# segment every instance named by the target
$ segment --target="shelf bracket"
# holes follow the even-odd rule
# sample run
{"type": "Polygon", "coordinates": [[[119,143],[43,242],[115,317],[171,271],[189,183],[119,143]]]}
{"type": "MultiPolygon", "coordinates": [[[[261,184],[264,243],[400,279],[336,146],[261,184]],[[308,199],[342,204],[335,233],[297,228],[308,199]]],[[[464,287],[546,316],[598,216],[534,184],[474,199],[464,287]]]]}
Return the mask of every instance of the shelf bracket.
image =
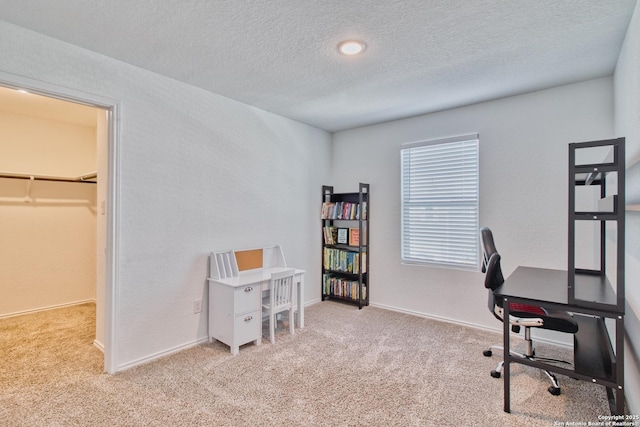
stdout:
{"type": "Polygon", "coordinates": [[[32,201],[32,199],[30,195],[31,186],[35,178],[34,176],[30,176],[29,179],[28,181],[27,179],[25,194],[24,202],[27,203],[33,202],[32,201]]]}

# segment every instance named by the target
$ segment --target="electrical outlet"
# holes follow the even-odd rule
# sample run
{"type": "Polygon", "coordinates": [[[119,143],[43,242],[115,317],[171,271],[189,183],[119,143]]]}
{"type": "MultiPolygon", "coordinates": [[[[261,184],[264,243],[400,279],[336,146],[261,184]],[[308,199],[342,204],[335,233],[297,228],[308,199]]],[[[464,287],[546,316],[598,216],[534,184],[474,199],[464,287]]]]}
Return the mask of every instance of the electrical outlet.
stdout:
{"type": "Polygon", "coordinates": [[[193,305],[193,310],[194,314],[200,313],[202,310],[202,301],[201,299],[199,300],[194,300],[193,305]]]}

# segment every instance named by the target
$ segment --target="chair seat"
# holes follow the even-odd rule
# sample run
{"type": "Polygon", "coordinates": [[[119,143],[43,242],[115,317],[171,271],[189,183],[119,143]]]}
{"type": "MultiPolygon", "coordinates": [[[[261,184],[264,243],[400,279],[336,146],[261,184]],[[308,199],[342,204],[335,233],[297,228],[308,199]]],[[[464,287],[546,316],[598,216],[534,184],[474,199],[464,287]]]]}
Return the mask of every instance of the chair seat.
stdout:
{"type": "Polygon", "coordinates": [[[510,315],[514,317],[527,318],[539,318],[543,320],[543,324],[538,328],[568,333],[576,333],[578,330],[578,324],[569,313],[563,311],[553,310],[542,307],[515,303],[510,303],[510,315]]]}
{"type": "Polygon", "coordinates": [[[556,331],[574,334],[578,332],[578,324],[570,313],[563,311],[547,309],[545,307],[546,315],[542,317],[544,322],[543,329],[555,330],[556,331]]]}
{"type": "Polygon", "coordinates": [[[509,308],[511,315],[516,315],[513,313],[519,313],[523,315],[518,317],[536,317],[543,316],[547,313],[541,307],[517,303],[510,303],[509,308]]]}

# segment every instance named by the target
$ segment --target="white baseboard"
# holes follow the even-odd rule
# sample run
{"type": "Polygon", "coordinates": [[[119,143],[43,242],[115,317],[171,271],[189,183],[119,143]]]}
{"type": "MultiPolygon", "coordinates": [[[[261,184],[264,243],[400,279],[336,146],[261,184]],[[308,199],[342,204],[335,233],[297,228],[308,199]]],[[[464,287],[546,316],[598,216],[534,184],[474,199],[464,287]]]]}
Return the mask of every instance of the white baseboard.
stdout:
{"type": "Polygon", "coordinates": [[[305,302],[304,306],[307,307],[316,304],[323,301],[322,300],[321,298],[318,298],[313,300],[305,302]]]}
{"type": "MultiPolygon", "coordinates": [[[[502,336],[503,331],[501,323],[497,323],[495,328],[477,324],[476,323],[466,322],[454,319],[408,310],[382,304],[370,303],[371,306],[416,316],[444,322],[486,331],[493,332],[502,336]]],[[[535,337],[536,341],[568,348],[573,346],[569,343],[544,337],[535,337]]]]}
{"type": "MultiPolygon", "coordinates": [[[[179,352],[196,346],[208,342],[208,336],[204,336],[192,342],[188,343],[146,356],[142,358],[131,361],[118,366],[117,372],[133,368],[133,367],[145,364],[150,362],[179,352]]],[[[305,302],[304,306],[306,307],[321,302],[320,298],[305,302]]],[[[96,341],[94,341],[94,345],[96,345],[96,341]]]]}
{"type": "MultiPolygon", "coordinates": [[[[499,336],[502,336],[502,328],[498,327],[492,328],[468,322],[464,322],[457,320],[399,308],[381,304],[370,303],[370,306],[411,315],[473,328],[492,332],[499,336]]],[[[119,365],[117,371],[122,371],[130,369],[179,352],[196,346],[208,342],[208,337],[203,337],[194,341],[162,351],[119,365]]],[[[536,338],[537,341],[544,342],[565,347],[570,347],[567,343],[541,338],[536,338]]],[[[305,307],[311,306],[321,302],[320,298],[305,302],[305,307]]],[[[94,345],[101,349],[101,345],[95,340],[94,345]]]]}
{"type": "Polygon", "coordinates": [[[61,308],[73,306],[80,305],[88,303],[96,303],[96,299],[89,299],[87,300],[77,301],[55,305],[26,310],[22,311],[4,314],[0,315],[0,319],[8,318],[23,315],[46,311],[61,308]]]}
{"type": "Polygon", "coordinates": [[[103,353],[104,353],[104,345],[100,342],[98,340],[94,340],[93,343],[93,345],[103,353]]]}
{"type": "Polygon", "coordinates": [[[204,343],[208,342],[208,337],[204,337],[191,342],[187,343],[159,352],[146,356],[142,358],[131,361],[118,366],[117,371],[118,372],[130,369],[134,367],[148,363],[161,358],[165,357],[196,346],[204,343]]]}

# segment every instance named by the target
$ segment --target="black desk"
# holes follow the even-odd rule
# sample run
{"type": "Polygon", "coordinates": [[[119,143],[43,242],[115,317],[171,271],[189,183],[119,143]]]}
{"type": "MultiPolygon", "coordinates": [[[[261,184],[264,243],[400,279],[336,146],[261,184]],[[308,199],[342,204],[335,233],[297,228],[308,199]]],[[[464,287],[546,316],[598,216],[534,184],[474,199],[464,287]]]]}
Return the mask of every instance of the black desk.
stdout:
{"type": "Polygon", "coordinates": [[[569,369],[538,361],[534,361],[511,356],[509,351],[510,337],[510,326],[508,321],[503,322],[504,354],[504,412],[510,412],[510,363],[515,362],[550,371],[559,374],[605,386],[612,414],[624,414],[624,312],[617,311],[613,305],[611,309],[602,309],[603,305],[595,301],[616,301],[615,292],[599,277],[580,275],[581,290],[576,289],[587,303],[579,305],[568,303],[567,271],[522,267],[516,269],[493,294],[503,298],[504,318],[509,319],[509,303],[514,302],[542,306],[572,312],[580,330],[574,335],[574,369],[569,369]],[[605,318],[615,319],[615,353],[604,322],[605,318]],[[590,299],[594,301],[593,305],[588,303],[590,299]]]}

